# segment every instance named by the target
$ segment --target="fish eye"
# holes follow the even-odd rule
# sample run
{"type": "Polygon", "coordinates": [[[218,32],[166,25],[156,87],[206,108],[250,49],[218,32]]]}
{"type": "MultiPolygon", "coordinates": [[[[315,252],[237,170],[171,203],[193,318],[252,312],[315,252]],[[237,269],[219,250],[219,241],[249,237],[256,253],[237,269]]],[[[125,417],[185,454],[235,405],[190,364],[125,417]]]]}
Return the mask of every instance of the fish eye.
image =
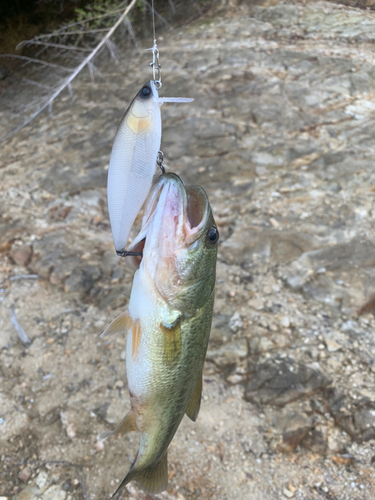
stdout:
{"type": "Polygon", "coordinates": [[[151,92],[151,90],[149,86],[145,85],[141,90],[140,93],[142,97],[146,97],[150,96],[151,92]]]}
{"type": "Polygon", "coordinates": [[[217,228],[213,226],[209,230],[206,237],[207,241],[208,244],[212,246],[217,244],[217,243],[219,239],[219,232],[217,228]]]}

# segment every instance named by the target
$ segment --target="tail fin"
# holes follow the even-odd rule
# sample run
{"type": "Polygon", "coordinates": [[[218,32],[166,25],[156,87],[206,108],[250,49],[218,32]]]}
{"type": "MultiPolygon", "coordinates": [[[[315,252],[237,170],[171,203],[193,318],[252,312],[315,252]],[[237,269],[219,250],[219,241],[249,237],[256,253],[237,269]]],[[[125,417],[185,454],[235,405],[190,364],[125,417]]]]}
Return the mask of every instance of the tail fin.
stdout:
{"type": "Polygon", "coordinates": [[[127,475],[111,498],[111,500],[115,498],[122,488],[132,480],[136,481],[142,490],[148,494],[153,495],[162,492],[167,488],[168,480],[167,451],[155,467],[149,467],[139,470],[135,467],[130,469],[127,475]]]}

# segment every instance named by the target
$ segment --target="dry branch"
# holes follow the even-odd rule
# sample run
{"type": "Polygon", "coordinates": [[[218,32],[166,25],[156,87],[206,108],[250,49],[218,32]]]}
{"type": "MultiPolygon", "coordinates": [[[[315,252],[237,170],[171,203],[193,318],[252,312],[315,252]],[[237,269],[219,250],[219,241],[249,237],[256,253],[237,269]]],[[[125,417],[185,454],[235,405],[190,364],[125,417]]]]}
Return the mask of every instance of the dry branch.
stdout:
{"type": "MultiPolygon", "coordinates": [[[[70,84],[82,70],[86,66],[87,66],[105,45],[106,45],[115,59],[115,46],[110,38],[121,23],[123,23],[129,13],[136,4],[138,0],[132,0],[107,33],[90,53],[74,70],[57,65],[53,65],[37,59],[32,61],[49,66],[63,68],[72,72],[67,78],[66,77],[51,96],[47,99],[20,125],[7,134],[0,140],[2,141],[12,136],[37,117],[41,112],[47,108],[51,109],[52,103],[61,92],[66,88],[71,91],[70,84]]],[[[23,56],[13,56],[31,61],[33,59],[23,56]]],[[[118,11],[112,11],[112,12],[98,17],[104,17],[113,14],[118,11]]],[[[86,21],[81,21],[73,24],[81,24],[86,21]]],[[[91,70],[89,75],[92,75],[93,68],[91,65],[91,70]]],[[[67,30],[67,26],[63,29],[67,30]]],[[[38,43],[37,39],[34,43],[38,43]]]]}

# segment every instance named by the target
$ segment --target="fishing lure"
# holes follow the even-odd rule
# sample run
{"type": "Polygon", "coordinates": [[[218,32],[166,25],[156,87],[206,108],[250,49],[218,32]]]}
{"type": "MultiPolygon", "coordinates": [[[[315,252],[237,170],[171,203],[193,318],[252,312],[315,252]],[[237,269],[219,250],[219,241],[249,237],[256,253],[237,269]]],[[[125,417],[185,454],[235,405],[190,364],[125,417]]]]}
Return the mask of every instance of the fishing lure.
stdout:
{"type": "Polygon", "coordinates": [[[111,155],[108,174],[107,195],[110,220],[115,249],[118,255],[124,256],[128,254],[125,250],[131,228],[150,191],[156,168],[156,163],[161,142],[162,129],[160,108],[163,103],[184,103],[194,101],[190,98],[158,97],[159,80],[149,80],[140,90],[130,105],[123,118],[116,133],[111,155]]]}

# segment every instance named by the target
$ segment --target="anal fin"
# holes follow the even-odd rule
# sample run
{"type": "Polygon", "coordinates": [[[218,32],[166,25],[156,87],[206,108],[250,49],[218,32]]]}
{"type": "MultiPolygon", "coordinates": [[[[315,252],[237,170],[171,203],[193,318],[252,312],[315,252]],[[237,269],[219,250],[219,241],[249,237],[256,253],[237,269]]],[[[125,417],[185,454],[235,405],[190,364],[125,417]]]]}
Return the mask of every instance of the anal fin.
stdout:
{"type": "Polygon", "coordinates": [[[135,413],[131,410],[117,425],[113,431],[107,431],[103,433],[98,437],[103,440],[107,438],[111,435],[113,435],[121,433],[125,433],[134,431],[138,431],[137,427],[136,426],[136,417],[135,413]]]}
{"type": "Polygon", "coordinates": [[[191,420],[195,422],[198,416],[200,408],[202,391],[202,376],[200,376],[200,377],[197,384],[193,394],[186,410],[186,414],[191,420]]]}
{"type": "Polygon", "coordinates": [[[131,328],[133,321],[130,316],[128,312],[129,311],[126,311],[115,319],[110,324],[106,329],[100,336],[102,338],[118,333],[125,332],[130,328],[131,328]]]}

